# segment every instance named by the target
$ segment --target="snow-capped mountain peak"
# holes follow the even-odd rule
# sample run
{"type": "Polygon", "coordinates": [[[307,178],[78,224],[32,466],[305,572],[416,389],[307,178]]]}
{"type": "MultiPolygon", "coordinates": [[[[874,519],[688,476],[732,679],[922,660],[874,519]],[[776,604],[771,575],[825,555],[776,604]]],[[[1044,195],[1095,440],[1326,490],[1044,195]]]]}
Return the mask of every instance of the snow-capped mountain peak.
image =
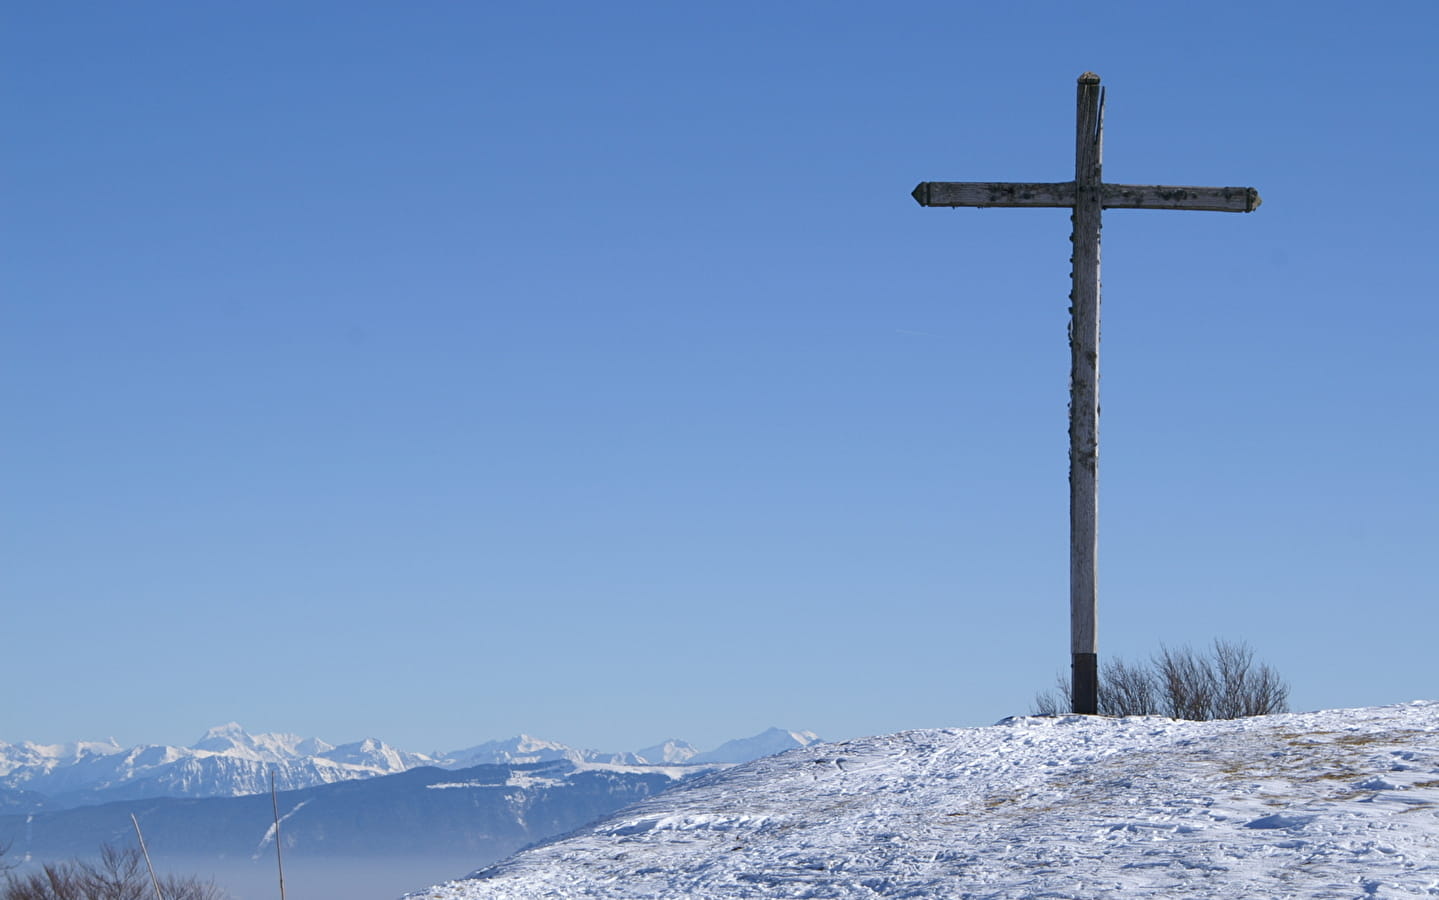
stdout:
{"type": "Polygon", "coordinates": [[[115,743],[83,743],[53,746],[0,744],[0,789],[32,791],[63,807],[145,797],[213,797],[264,793],[272,776],[280,788],[291,789],[404,771],[417,765],[433,764],[428,757],[400,752],[373,739],[340,749],[318,739],[280,733],[251,734],[236,722],[211,728],[191,747],[146,744],[124,749],[115,743]]]}
{"type": "Polygon", "coordinates": [[[684,766],[730,764],[814,742],[814,734],[773,729],[755,737],[729,743],[702,758],[691,745],[674,739],[637,753],[610,753],[577,748],[525,734],[438,756],[401,751],[373,737],[336,747],[322,740],[283,733],[250,734],[239,723],[231,722],[208,729],[193,746],[145,745],[125,748],[114,742],[53,745],[0,743],[0,790],[25,791],[44,796],[45,804],[62,808],[149,797],[200,797],[237,796],[267,792],[272,776],[277,787],[287,790],[406,771],[420,765],[459,769],[478,765],[565,762],[578,766],[684,766]]]}
{"type": "Polygon", "coordinates": [[[224,755],[236,758],[267,762],[285,762],[309,756],[321,755],[335,747],[317,739],[307,739],[293,734],[275,733],[249,734],[239,723],[232,722],[209,729],[201,739],[192,745],[191,749],[224,755]]]}
{"type": "Polygon", "coordinates": [[[690,761],[694,763],[741,763],[814,744],[821,739],[815,733],[807,731],[791,731],[772,727],[756,736],[729,741],[714,750],[694,756],[690,761]]]}
{"type": "Polygon", "coordinates": [[[546,762],[564,760],[578,764],[593,761],[608,761],[608,756],[594,751],[581,750],[526,734],[522,734],[509,739],[490,741],[472,747],[447,754],[443,765],[447,768],[464,768],[478,765],[546,762]]]}
{"type": "Polygon", "coordinates": [[[112,738],[105,742],[79,741],[53,745],[40,744],[28,741],[12,744],[0,741],[0,778],[20,769],[47,772],[57,767],[73,764],[89,758],[106,756],[123,753],[125,749],[112,738]]]}
{"type": "Polygon", "coordinates": [[[659,744],[641,749],[634,754],[638,759],[650,764],[677,764],[686,763],[699,754],[699,750],[687,742],[676,739],[669,739],[659,744]]]}
{"type": "Polygon", "coordinates": [[[202,749],[202,744],[208,741],[231,741],[243,740],[248,736],[248,732],[237,722],[232,721],[221,725],[211,727],[194,746],[202,749]]]}
{"type": "Polygon", "coordinates": [[[312,755],[346,765],[372,768],[378,773],[390,773],[403,771],[422,765],[435,765],[437,761],[427,755],[398,750],[375,738],[367,738],[362,741],[331,747],[312,755]]]}

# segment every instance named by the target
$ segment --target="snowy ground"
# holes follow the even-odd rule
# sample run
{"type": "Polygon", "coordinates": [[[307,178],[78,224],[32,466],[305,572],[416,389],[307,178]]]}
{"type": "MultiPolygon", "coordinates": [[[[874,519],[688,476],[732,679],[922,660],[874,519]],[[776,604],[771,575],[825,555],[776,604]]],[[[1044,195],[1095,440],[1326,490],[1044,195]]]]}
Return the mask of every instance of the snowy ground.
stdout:
{"type": "Polygon", "coordinates": [[[622,811],[593,827],[535,848],[460,880],[409,895],[410,900],[498,900],[502,898],[1099,898],[1370,898],[1439,896],[1439,702],[1423,701],[1400,706],[1287,715],[1198,724],[1154,718],[1015,718],[987,728],[920,731],[808,747],[711,775],[622,811]]]}

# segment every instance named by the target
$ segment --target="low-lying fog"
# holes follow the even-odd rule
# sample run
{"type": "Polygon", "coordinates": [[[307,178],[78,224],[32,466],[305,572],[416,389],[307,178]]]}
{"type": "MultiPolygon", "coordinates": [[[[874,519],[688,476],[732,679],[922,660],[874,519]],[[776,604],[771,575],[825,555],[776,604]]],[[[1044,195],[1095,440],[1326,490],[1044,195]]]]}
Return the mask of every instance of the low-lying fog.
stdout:
{"type": "MultiPolygon", "coordinates": [[[[461,878],[485,864],[486,860],[442,858],[328,858],[311,859],[286,857],[284,869],[286,900],[394,900],[404,894],[441,882],[461,878]]],[[[213,881],[233,900],[279,900],[277,868],[273,857],[256,860],[198,860],[167,865],[167,870],[177,874],[194,874],[213,881]]]]}

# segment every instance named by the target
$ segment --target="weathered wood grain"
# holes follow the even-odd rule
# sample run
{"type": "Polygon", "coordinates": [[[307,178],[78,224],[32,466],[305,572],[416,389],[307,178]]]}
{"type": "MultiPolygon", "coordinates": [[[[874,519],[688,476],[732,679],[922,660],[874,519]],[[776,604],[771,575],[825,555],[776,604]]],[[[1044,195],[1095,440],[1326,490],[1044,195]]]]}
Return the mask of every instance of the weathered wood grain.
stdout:
{"type": "MultiPolygon", "coordinates": [[[[1075,205],[1075,182],[1048,183],[985,182],[921,182],[911,194],[924,207],[1012,207],[1067,208],[1075,205]]],[[[1100,184],[1100,192],[1102,208],[1163,209],[1232,212],[1252,212],[1262,203],[1258,191],[1251,187],[1212,187],[1100,184]]]]}
{"type": "Polygon", "coordinates": [[[1070,596],[1073,712],[1096,715],[1098,699],[1097,662],[1097,481],[1099,406],[1100,270],[1100,242],[1103,204],[1102,181],[1103,94],[1098,77],[1088,72],[1079,79],[1077,96],[1076,165],[1074,191],[1070,348],[1071,356],[1069,437],[1070,441],[1070,596]]]}
{"type": "Polygon", "coordinates": [[[912,195],[922,206],[945,207],[1072,207],[1074,203],[1074,182],[1054,183],[924,182],[916,187],[912,195]]]}
{"type": "Polygon", "coordinates": [[[1104,184],[1102,191],[1104,208],[1166,209],[1252,213],[1262,202],[1257,189],[1250,187],[1205,187],[1128,185],[1104,184]]]}

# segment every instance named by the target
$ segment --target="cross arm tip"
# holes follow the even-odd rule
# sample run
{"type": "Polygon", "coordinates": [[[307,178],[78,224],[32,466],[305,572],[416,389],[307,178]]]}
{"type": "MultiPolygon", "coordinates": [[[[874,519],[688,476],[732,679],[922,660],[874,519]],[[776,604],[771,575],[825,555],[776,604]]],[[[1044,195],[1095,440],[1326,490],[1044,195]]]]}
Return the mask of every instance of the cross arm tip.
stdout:
{"type": "Polygon", "coordinates": [[[929,206],[929,182],[920,182],[910,194],[920,206],[929,206]]]}

